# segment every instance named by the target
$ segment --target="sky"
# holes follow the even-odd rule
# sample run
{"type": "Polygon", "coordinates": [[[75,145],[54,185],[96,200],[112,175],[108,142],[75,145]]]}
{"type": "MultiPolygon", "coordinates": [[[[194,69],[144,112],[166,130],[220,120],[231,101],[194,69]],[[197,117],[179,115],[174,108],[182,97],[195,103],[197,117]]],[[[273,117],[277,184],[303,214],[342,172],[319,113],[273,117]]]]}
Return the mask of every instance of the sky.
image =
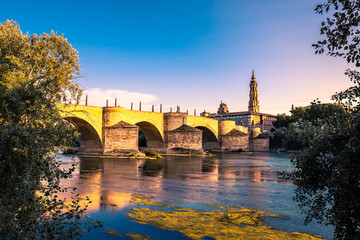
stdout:
{"type": "Polygon", "coordinates": [[[297,106],[305,106],[318,97],[323,102],[330,102],[330,96],[351,86],[351,81],[343,74],[347,68],[354,68],[344,60],[324,55],[316,55],[311,45],[322,38],[320,34],[320,22],[326,17],[315,14],[314,7],[322,1],[306,0],[166,0],[70,1],[20,1],[3,1],[0,6],[0,23],[10,19],[17,21],[23,33],[39,34],[53,30],[64,35],[79,54],[83,77],[79,82],[88,95],[89,105],[104,106],[107,98],[112,106],[116,97],[118,105],[129,109],[132,101],[136,110],[142,100],[142,110],[151,111],[151,104],[155,105],[156,112],[162,103],[164,112],[179,105],[183,112],[187,110],[192,114],[195,108],[198,113],[202,111],[216,112],[221,101],[225,102],[231,112],[247,110],[249,95],[249,85],[252,69],[254,69],[258,85],[260,108],[261,112],[274,114],[288,112],[293,104],[297,106]]]}

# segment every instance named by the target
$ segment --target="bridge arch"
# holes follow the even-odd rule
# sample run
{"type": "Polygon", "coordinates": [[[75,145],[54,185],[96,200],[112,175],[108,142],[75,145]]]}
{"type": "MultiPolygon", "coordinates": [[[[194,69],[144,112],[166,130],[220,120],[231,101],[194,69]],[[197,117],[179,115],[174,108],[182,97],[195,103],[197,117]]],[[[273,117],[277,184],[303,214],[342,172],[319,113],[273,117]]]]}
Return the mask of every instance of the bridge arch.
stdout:
{"type": "Polygon", "coordinates": [[[142,121],[135,124],[136,125],[139,127],[139,131],[141,131],[144,135],[146,139],[147,147],[150,148],[164,148],[164,141],[162,136],[160,132],[156,126],[151,123],[147,121],[142,121]]]}
{"type": "Polygon", "coordinates": [[[200,123],[202,124],[192,124],[191,126],[199,129],[202,130],[204,129],[206,131],[210,131],[212,133],[213,137],[217,138],[216,139],[217,142],[218,140],[218,134],[216,130],[209,124],[204,123],[206,124],[200,123]]]}
{"type": "Polygon", "coordinates": [[[102,142],[100,137],[98,133],[94,127],[87,121],[81,118],[73,116],[68,116],[63,119],[73,124],[77,129],[80,134],[80,144],[79,153],[100,154],[102,153],[102,142]]]}
{"type": "Polygon", "coordinates": [[[208,127],[204,126],[196,126],[195,128],[202,130],[202,141],[203,149],[206,150],[212,150],[216,149],[220,147],[218,139],[214,132],[208,127]]]}

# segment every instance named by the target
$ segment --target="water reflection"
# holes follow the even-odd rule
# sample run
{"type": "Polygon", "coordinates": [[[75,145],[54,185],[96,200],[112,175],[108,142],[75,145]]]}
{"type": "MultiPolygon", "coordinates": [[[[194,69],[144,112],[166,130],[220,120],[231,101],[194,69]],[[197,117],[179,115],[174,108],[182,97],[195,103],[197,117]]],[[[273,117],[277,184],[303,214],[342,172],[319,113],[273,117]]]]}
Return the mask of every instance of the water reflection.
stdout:
{"type": "MultiPolygon", "coordinates": [[[[137,160],[97,157],[81,157],[77,160],[79,164],[79,171],[75,173],[73,179],[67,183],[78,187],[83,195],[89,196],[98,206],[92,205],[90,209],[95,210],[102,208],[106,208],[108,204],[116,203],[118,207],[127,206],[131,192],[138,192],[153,195],[164,194],[163,189],[176,185],[182,184],[182,191],[189,196],[194,196],[197,192],[197,187],[201,187],[206,179],[206,183],[201,191],[205,191],[210,188],[218,187],[218,181],[221,181],[224,186],[229,187],[237,185],[239,181],[267,182],[278,182],[284,180],[276,173],[276,166],[266,157],[262,155],[243,154],[239,160],[239,155],[226,154],[211,158],[187,158],[170,156],[164,159],[144,160],[137,160]],[[174,182],[171,180],[182,180],[179,182],[174,182]]],[[[262,192],[257,185],[249,187],[248,192],[252,194],[262,192]]],[[[178,185],[173,189],[179,189],[178,185]]]]}
{"type": "Polygon", "coordinates": [[[158,177],[162,177],[170,179],[201,179],[224,180],[238,181],[249,180],[258,182],[271,181],[275,182],[284,180],[279,177],[277,173],[272,171],[271,167],[265,162],[260,159],[252,159],[251,156],[243,155],[249,159],[240,159],[242,160],[229,158],[225,159],[221,158],[191,158],[183,159],[185,158],[168,157],[164,160],[160,159],[156,160],[145,160],[144,164],[140,166],[142,176],[158,177]]]}
{"type": "MultiPolygon", "coordinates": [[[[97,157],[81,157],[74,160],[80,165],[72,178],[62,183],[67,186],[77,186],[81,197],[89,196],[94,202],[89,206],[89,211],[99,217],[104,216],[108,213],[113,215],[118,211],[128,211],[130,206],[131,193],[137,193],[152,196],[155,201],[181,206],[199,206],[199,204],[234,205],[259,209],[280,214],[289,215],[293,220],[275,220],[274,226],[284,230],[306,232],[314,234],[320,234],[326,237],[330,237],[331,229],[315,224],[305,227],[302,224],[304,218],[301,214],[296,203],[292,201],[294,187],[291,182],[285,182],[277,172],[291,171],[292,166],[287,155],[282,155],[267,153],[239,153],[235,154],[222,154],[211,158],[183,157],[168,156],[163,159],[149,160],[140,160],[97,157]]],[[[62,157],[65,166],[71,164],[70,158],[62,157]]]]}
{"type": "Polygon", "coordinates": [[[156,159],[152,160],[146,159],[143,165],[137,167],[140,168],[141,168],[141,174],[144,176],[157,177],[161,177],[162,175],[162,171],[164,167],[164,161],[161,159],[156,159]]]}

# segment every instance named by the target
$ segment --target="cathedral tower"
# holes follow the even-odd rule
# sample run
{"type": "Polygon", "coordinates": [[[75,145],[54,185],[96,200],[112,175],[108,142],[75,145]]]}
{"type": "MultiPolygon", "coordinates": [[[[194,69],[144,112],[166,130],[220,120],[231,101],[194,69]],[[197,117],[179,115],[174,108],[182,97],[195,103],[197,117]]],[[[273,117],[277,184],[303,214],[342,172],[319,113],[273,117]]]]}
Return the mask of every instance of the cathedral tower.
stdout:
{"type": "Polygon", "coordinates": [[[250,96],[248,110],[254,112],[259,112],[259,104],[258,97],[257,84],[256,79],[254,73],[254,69],[252,72],[252,75],[250,83],[250,91],[249,98],[250,96]]]}

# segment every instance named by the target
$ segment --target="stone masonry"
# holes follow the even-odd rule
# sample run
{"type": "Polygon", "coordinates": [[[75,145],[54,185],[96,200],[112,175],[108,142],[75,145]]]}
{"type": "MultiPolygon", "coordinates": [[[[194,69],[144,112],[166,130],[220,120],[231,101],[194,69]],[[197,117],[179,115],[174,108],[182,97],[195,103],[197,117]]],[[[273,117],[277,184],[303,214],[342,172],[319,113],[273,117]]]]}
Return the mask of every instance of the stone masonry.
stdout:
{"type": "Polygon", "coordinates": [[[225,134],[220,136],[221,141],[221,150],[224,151],[249,151],[249,138],[248,134],[247,134],[235,129],[234,129],[229,132],[225,134]]]}
{"type": "Polygon", "coordinates": [[[63,105],[59,104],[58,106],[61,111],[63,118],[74,124],[78,129],[81,135],[81,152],[85,154],[94,154],[115,155],[124,152],[131,152],[138,151],[138,135],[140,130],[144,133],[147,143],[148,148],[154,149],[164,152],[172,148],[181,148],[199,150],[204,149],[214,151],[236,151],[240,149],[244,151],[268,151],[269,147],[269,139],[265,136],[258,137],[260,130],[254,127],[248,128],[235,125],[235,122],[230,120],[223,121],[197,116],[191,116],[185,113],[163,113],[129,110],[122,107],[97,107],[77,105],[63,105]]]}
{"type": "Polygon", "coordinates": [[[183,124],[183,125],[176,129],[169,131],[166,133],[166,137],[167,149],[171,150],[174,149],[178,148],[192,150],[201,151],[202,149],[202,131],[198,129],[189,126],[185,124],[183,124]]]}
{"type": "Polygon", "coordinates": [[[138,127],[135,125],[133,125],[122,121],[117,124],[112,126],[106,127],[103,128],[104,135],[103,138],[104,139],[103,146],[104,144],[103,151],[103,155],[116,155],[120,153],[134,152],[138,152],[138,127]]]}

